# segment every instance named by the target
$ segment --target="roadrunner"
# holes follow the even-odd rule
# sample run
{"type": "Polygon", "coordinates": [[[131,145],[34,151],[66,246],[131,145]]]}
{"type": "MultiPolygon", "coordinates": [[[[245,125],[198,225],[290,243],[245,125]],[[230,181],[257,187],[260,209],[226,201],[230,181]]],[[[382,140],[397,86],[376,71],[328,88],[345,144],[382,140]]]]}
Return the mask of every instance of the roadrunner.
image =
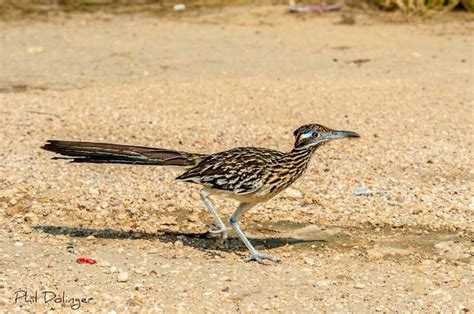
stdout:
{"type": "MultiPolygon", "coordinates": [[[[265,259],[277,262],[277,258],[257,252],[240,228],[238,223],[239,219],[244,213],[260,203],[267,201],[288,187],[304,173],[315,150],[326,142],[337,139],[355,137],[360,137],[356,132],[334,130],[318,124],[310,124],[299,127],[294,133],[295,141],[293,149],[287,153],[263,148],[247,147],[241,147],[213,154],[200,154],[157,148],[99,143],[49,140],[42,148],[63,155],[72,162],[81,163],[110,163],[188,167],[187,171],[176,178],[177,181],[195,183],[204,186],[200,191],[201,199],[212,215],[217,225],[209,231],[215,234],[220,234],[224,241],[227,237],[227,229],[214,207],[208,196],[215,195],[222,196],[240,201],[238,208],[231,216],[229,220],[233,229],[251,253],[245,260],[261,262],[265,259]]],[[[54,157],[60,159],[65,157],[54,157]]]]}

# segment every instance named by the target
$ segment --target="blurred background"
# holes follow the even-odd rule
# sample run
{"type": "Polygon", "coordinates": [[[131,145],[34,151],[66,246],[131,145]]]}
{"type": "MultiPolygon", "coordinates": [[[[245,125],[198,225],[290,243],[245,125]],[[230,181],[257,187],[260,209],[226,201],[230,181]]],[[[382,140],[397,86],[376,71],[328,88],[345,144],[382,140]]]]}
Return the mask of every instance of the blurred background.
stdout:
{"type": "Polygon", "coordinates": [[[0,0],[0,13],[4,15],[27,14],[38,14],[57,11],[88,11],[105,10],[120,13],[140,12],[159,13],[176,11],[180,11],[184,9],[190,9],[211,8],[249,4],[264,5],[287,5],[291,6],[310,5],[338,5],[366,10],[372,10],[414,12],[420,14],[429,14],[435,11],[463,10],[471,12],[474,10],[474,0],[331,0],[327,1],[309,0],[298,1],[294,0],[190,0],[183,1],[156,0],[0,0]]]}

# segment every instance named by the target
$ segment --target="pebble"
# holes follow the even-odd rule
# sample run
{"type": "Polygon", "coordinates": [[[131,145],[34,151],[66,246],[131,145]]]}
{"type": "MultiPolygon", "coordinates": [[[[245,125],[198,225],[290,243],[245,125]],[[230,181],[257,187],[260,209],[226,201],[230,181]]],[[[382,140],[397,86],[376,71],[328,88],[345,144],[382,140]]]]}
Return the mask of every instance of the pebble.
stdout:
{"type": "Polygon", "coordinates": [[[303,193],[300,191],[293,188],[287,188],[284,193],[285,193],[288,198],[297,199],[299,199],[303,197],[303,193]]]}
{"type": "Polygon", "coordinates": [[[315,266],[313,265],[315,264],[313,259],[309,257],[303,257],[304,262],[309,265],[311,266],[315,266]]]}
{"type": "Polygon", "coordinates": [[[306,205],[310,205],[315,203],[314,199],[310,196],[306,195],[303,198],[303,200],[306,205]]]}
{"type": "Polygon", "coordinates": [[[117,282],[127,282],[129,280],[129,276],[128,272],[119,272],[117,276],[117,282]]]}
{"type": "Polygon", "coordinates": [[[313,282],[313,286],[321,287],[328,286],[332,283],[328,280],[317,280],[313,282]]]}
{"type": "Polygon", "coordinates": [[[461,282],[458,280],[451,280],[448,282],[451,287],[456,288],[457,288],[461,286],[461,282]]]}
{"type": "Polygon", "coordinates": [[[356,283],[354,286],[354,288],[359,289],[361,289],[365,288],[365,285],[360,283],[356,283]]]}
{"type": "Polygon", "coordinates": [[[369,189],[365,187],[361,187],[351,193],[355,196],[371,195],[375,195],[380,194],[378,195],[383,195],[386,193],[380,190],[370,189],[369,189]]]}
{"type": "Polygon", "coordinates": [[[24,244],[22,242],[18,241],[16,243],[15,241],[15,246],[20,247],[22,247],[24,244]]]}

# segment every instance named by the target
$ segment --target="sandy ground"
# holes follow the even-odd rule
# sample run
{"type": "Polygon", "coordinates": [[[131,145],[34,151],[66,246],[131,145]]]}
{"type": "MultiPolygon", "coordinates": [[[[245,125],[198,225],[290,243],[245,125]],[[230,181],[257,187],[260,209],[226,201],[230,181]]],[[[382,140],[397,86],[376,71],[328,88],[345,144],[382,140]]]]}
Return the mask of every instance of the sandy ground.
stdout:
{"type": "MultiPolygon", "coordinates": [[[[394,25],[357,15],[355,25],[340,24],[341,15],[296,18],[282,13],[284,8],[242,7],[175,19],[140,16],[79,15],[40,21],[0,22],[0,266],[0,311],[42,312],[51,309],[68,312],[80,307],[83,312],[397,312],[470,312],[474,309],[473,260],[473,95],[473,23],[453,19],[438,23],[394,25]],[[214,222],[199,199],[198,186],[173,183],[180,169],[110,165],[71,164],[50,158],[53,154],[38,149],[48,138],[84,140],[156,146],[203,153],[220,151],[237,146],[259,146],[290,151],[293,130],[303,124],[314,122],[361,133],[362,139],[330,143],[317,152],[306,174],[288,191],[246,213],[241,225],[260,251],[282,258],[280,265],[244,263],[245,248],[233,234],[226,248],[205,232],[214,222]],[[378,191],[373,195],[355,196],[353,192],[363,187],[378,191]],[[79,256],[97,260],[95,265],[77,264],[79,256]],[[48,301],[54,293],[60,298],[48,301]]],[[[236,208],[235,202],[215,199],[216,205],[225,218],[236,208]]]]}

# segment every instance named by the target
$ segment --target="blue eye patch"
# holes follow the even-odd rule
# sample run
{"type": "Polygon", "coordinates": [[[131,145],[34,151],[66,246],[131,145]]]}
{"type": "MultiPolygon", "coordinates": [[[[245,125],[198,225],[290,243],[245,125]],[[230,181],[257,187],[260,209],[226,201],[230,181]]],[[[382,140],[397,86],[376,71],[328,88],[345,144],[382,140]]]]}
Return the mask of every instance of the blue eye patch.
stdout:
{"type": "Polygon", "coordinates": [[[301,137],[302,136],[304,138],[308,138],[312,137],[313,133],[313,131],[307,131],[309,132],[302,133],[301,137]]]}

